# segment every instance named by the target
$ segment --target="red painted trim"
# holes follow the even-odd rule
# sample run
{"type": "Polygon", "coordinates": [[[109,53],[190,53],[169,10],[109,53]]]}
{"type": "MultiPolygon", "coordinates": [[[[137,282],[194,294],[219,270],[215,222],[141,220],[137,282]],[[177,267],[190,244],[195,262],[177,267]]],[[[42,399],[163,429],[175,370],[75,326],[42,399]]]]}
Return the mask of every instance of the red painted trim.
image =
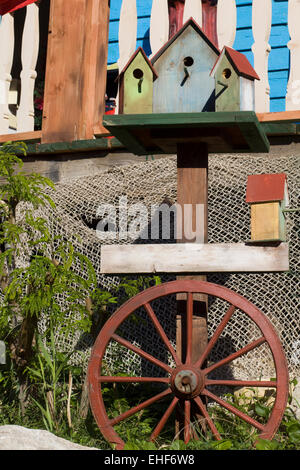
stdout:
{"type": "Polygon", "coordinates": [[[0,14],[1,16],[5,14],[16,10],[24,7],[28,5],[36,2],[38,0],[0,0],[0,14]]]}
{"type": "Polygon", "coordinates": [[[285,199],[285,187],[287,180],[286,174],[282,173],[283,174],[270,174],[252,175],[248,176],[247,190],[246,195],[246,202],[249,203],[268,202],[277,201],[281,201],[285,199]]]}

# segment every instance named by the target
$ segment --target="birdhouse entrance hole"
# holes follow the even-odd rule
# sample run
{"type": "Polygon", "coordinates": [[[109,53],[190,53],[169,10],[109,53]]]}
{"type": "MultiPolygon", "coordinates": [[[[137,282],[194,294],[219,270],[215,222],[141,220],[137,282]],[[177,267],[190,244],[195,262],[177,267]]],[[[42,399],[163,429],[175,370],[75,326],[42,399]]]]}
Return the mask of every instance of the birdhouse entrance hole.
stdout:
{"type": "Polygon", "coordinates": [[[141,93],[142,91],[142,85],[144,73],[141,69],[137,68],[133,71],[133,75],[138,81],[139,79],[138,86],[138,92],[141,93]]]}
{"type": "Polygon", "coordinates": [[[229,79],[231,77],[232,73],[230,69],[228,68],[227,68],[223,70],[222,74],[225,79],[229,79]]]}
{"type": "Polygon", "coordinates": [[[185,57],[183,63],[184,61],[184,65],[187,67],[189,67],[193,65],[194,63],[194,59],[192,57],[188,56],[189,57],[185,57]]]}

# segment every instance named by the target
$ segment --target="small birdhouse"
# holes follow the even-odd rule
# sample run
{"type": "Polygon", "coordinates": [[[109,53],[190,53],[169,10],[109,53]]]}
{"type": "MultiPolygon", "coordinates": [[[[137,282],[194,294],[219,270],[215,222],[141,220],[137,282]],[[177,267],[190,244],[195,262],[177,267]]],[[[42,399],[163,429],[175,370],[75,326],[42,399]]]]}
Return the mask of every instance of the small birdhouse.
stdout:
{"type": "Polygon", "coordinates": [[[142,48],[140,47],[133,55],[119,76],[119,114],[143,114],[152,113],[153,99],[153,83],[157,78],[157,74],[142,48]]]}
{"type": "Polygon", "coordinates": [[[258,76],[245,55],[229,47],[225,46],[217,60],[211,72],[211,76],[215,79],[215,111],[255,111],[255,80],[259,80],[258,76]]]}
{"type": "Polygon", "coordinates": [[[218,49],[209,39],[193,19],[191,17],[183,26],[154,56],[151,61],[155,68],[158,74],[158,79],[154,82],[153,97],[153,113],[169,113],[215,111],[215,89],[214,78],[210,76],[210,72],[220,53],[218,49]]]}
{"type": "Polygon", "coordinates": [[[287,178],[285,174],[263,174],[261,175],[252,175],[248,177],[246,200],[251,206],[251,241],[255,242],[276,241],[286,241],[286,225],[284,213],[284,209],[289,205],[288,195],[287,178]]]}

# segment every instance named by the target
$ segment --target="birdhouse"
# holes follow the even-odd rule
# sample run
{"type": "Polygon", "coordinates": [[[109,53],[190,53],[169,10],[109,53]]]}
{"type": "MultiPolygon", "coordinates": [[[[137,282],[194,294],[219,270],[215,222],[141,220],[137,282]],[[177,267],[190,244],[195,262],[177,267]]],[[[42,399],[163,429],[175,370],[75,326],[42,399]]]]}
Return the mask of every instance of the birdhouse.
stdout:
{"type": "Polygon", "coordinates": [[[225,46],[217,60],[210,74],[215,79],[215,111],[255,111],[255,80],[259,80],[258,76],[245,55],[229,47],[225,46]]]}
{"type": "Polygon", "coordinates": [[[215,90],[214,78],[210,76],[210,72],[220,53],[218,49],[209,39],[193,19],[191,17],[183,26],[154,56],[151,61],[155,68],[158,74],[158,79],[155,81],[153,91],[153,113],[169,113],[190,112],[215,111],[215,90]]]}
{"type": "Polygon", "coordinates": [[[263,174],[261,175],[252,175],[248,177],[246,200],[251,206],[251,241],[255,242],[276,241],[286,241],[286,224],[284,214],[284,209],[289,205],[288,194],[287,179],[285,174],[263,174]]]}
{"type": "Polygon", "coordinates": [[[119,114],[143,114],[152,113],[153,83],[157,78],[157,74],[142,48],[140,47],[133,55],[119,76],[119,114]]]}

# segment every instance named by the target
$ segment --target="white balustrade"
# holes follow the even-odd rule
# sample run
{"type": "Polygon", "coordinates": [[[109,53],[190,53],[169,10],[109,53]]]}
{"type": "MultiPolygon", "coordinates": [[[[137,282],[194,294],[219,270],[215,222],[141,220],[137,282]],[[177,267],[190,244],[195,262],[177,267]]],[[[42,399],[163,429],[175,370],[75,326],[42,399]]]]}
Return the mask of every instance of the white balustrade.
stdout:
{"type": "Polygon", "coordinates": [[[183,22],[184,23],[192,17],[198,24],[201,28],[202,26],[202,0],[185,0],[185,5],[184,9],[183,22]]]}
{"type": "Polygon", "coordinates": [[[252,46],[252,51],[254,55],[254,68],[261,80],[255,80],[255,108],[256,112],[268,112],[270,108],[270,88],[268,76],[268,67],[269,55],[271,48],[269,41],[272,23],[272,0],[253,0],[252,7],[252,28],[254,40],[254,44],[252,46]]]}
{"type": "Polygon", "coordinates": [[[169,37],[169,19],[168,0],[153,0],[151,13],[150,26],[150,43],[152,54],[151,56],[155,55],[162,46],[168,41],[169,37]]]}
{"type": "Polygon", "coordinates": [[[12,79],[11,72],[14,50],[14,22],[12,14],[6,14],[1,18],[0,29],[0,134],[8,134],[10,131],[9,127],[10,123],[9,98],[9,91],[12,79]]]}
{"type": "Polygon", "coordinates": [[[235,0],[218,0],[217,13],[217,31],[219,48],[221,51],[224,46],[232,47],[234,43],[236,35],[237,19],[237,9],[235,0]]]}
{"type": "Polygon", "coordinates": [[[288,5],[288,22],[289,32],[291,39],[287,45],[290,51],[290,74],[287,88],[286,103],[286,110],[300,110],[300,30],[299,26],[300,14],[300,0],[289,0],[288,5]]]}
{"type": "Polygon", "coordinates": [[[27,6],[27,10],[26,15],[23,33],[21,58],[22,64],[22,70],[20,75],[21,81],[21,89],[20,104],[17,113],[17,132],[24,132],[34,130],[34,93],[35,81],[37,76],[36,67],[39,49],[39,8],[36,3],[34,3],[27,6]]]}
{"type": "Polygon", "coordinates": [[[120,72],[124,68],[130,58],[136,49],[137,31],[137,13],[136,0],[123,0],[121,8],[119,28],[119,52],[118,67],[120,72]]]}
{"type": "Polygon", "coordinates": [[[14,14],[7,13],[1,18],[0,27],[0,134],[5,134],[17,132],[27,132],[34,130],[34,92],[35,82],[37,74],[36,69],[39,47],[39,8],[37,2],[27,6],[21,46],[21,59],[22,69],[20,77],[13,77],[13,81],[11,74],[13,62],[15,42],[14,29],[14,14]],[[11,113],[8,106],[12,104],[17,104],[17,93],[15,85],[19,80],[21,84],[21,89],[19,99],[19,106],[16,116],[11,113]],[[15,86],[12,92],[11,84],[15,86]],[[13,96],[13,103],[11,100],[13,96]]]}

